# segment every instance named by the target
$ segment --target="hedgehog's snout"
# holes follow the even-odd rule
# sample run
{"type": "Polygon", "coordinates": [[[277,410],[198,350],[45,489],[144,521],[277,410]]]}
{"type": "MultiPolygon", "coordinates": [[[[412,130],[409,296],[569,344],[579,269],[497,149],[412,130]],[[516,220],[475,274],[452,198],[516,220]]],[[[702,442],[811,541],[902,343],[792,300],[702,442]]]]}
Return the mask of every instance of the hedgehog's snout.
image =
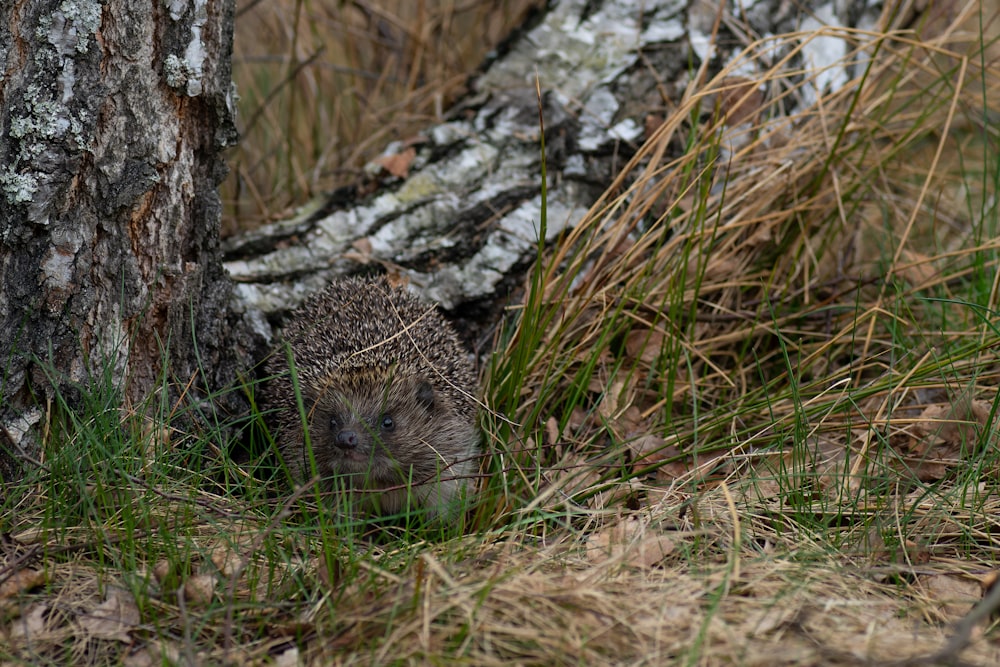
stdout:
{"type": "Polygon", "coordinates": [[[360,442],[359,436],[356,431],[348,428],[338,431],[334,439],[335,444],[339,449],[346,450],[352,450],[357,448],[360,442]]]}

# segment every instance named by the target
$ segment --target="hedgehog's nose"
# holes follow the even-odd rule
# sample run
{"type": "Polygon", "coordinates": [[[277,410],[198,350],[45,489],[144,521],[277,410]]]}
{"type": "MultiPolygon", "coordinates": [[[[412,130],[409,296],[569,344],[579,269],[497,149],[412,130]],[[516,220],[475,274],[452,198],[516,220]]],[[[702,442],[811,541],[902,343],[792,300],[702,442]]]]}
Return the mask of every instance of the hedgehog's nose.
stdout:
{"type": "Polygon", "coordinates": [[[353,430],[349,429],[345,429],[337,432],[335,439],[335,443],[338,448],[346,450],[355,449],[359,443],[359,439],[357,433],[353,430]]]}

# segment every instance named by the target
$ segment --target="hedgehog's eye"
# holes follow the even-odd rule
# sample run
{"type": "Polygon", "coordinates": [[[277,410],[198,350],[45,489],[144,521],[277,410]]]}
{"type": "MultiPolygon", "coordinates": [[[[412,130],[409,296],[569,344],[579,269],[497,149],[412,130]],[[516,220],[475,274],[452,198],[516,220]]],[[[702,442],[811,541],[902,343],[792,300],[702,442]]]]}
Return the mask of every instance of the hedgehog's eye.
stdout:
{"type": "Polygon", "coordinates": [[[330,427],[333,432],[339,430],[340,426],[339,422],[336,416],[332,416],[329,421],[330,427]]]}
{"type": "Polygon", "coordinates": [[[381,429],[384,431],[391,431],[395,428],[395,424],[393,419],[388,415],[383,415],[381,422],[381,429]]]}

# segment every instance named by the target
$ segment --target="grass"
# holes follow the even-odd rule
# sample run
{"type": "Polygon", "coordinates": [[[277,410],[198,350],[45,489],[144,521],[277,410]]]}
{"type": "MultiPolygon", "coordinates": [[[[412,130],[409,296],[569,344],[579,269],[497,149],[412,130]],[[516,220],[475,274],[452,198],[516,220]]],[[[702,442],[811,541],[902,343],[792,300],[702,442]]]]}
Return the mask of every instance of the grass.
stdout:
{"type": "Polygon", "coordinates": [[[231,424],[180,433],[167,417],[171,406],[125,414],[114,383],[99,377],[78,402],[52,406],[43,465],[3,497],[0,585],[0,658],[11,664],[377,663],[562,664],[997,664],[996,632],[988,618],[969,636],[955,626],[981,597],[998,557],[997,317],[997,80],[981,74],[996,54],[996,27],[968,6],[953,16],[958,28],[924,27],[924,35],[837,33],[855,47],[848,58],[866,62],[855,82],[790,119],[782,114],[808,82],[778,65],[761,75],[768,91],[743,124],[728,126],[737,67],[694,85],[573,233],[542,254],[498,338],[485,381],[486,478],[463,535],[403,522],[354,530],[308,495],[289,495],[278,479],[220,453],[231,424]]]}

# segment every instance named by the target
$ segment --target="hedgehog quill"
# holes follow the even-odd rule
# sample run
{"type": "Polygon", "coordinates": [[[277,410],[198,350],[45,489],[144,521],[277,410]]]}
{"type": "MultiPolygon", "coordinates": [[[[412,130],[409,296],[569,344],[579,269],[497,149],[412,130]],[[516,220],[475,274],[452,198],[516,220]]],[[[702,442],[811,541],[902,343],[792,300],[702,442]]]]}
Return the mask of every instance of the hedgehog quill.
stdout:
{"type": "Polygon", "coordinates": [[[308,448],[285,353],[280,349],[271,358],[265,404],[276,411],[276,440],[281,454],[294,479],[301,483],[319,475],[322,487],[339,503],[346,501],[351,511],[388,515],[419,507],[436,517],[451,517],[461,506],[461,499],[470,493],[469,479],[478,468],[479,434],[476,423],[475,372],[452,327],[434,307],[423,303],[402,288],[395,288],[383,279],[338,279],[296,311],[284,329],[284,339],[292,352],[310,436],[308,448]]]}

